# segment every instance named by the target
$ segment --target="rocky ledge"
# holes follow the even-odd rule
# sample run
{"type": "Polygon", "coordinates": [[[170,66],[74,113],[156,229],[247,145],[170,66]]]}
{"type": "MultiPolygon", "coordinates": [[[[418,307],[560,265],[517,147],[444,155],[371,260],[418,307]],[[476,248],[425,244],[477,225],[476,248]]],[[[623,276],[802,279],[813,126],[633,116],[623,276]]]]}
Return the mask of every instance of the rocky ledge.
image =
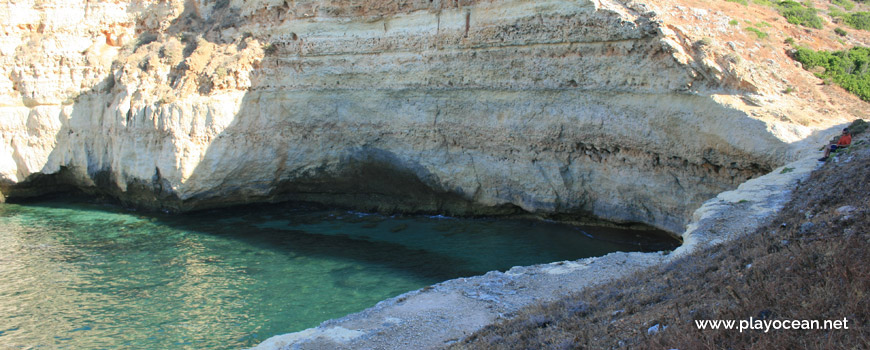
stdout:
{"type": "Polygon", "coordinates": [[[382,212],[420,212],[459,215],[495,215],[521,212],[564,219],[590,215],[618,222],[638,222],[681,233],[693,213],[705,200],[793,159],[795,142],[836,121],[829,109],[803,108],[801,99],[784,96],[760,83],[779,72],[756,69],[715,45],[701,45],[679,27],[664,22],[662,5],[607,0],[399,1],[366,0],[351,4],[333,1],[142,1],[130,2],[34,1],[4,7],[0,87],[0,192],[12,199],[72,188],[109,195],[133,205],[176,211],[245,203],[291,200],[313,201],[382,212]]]}
{"type": "Polygon", "coordinates": [[[320,349],[440,349],[464,338],[487,325],[493,324],[500,318],[508,318],[521,308],[557,299],[586,288],[631,275],[648,268],[671,261],[696,250],[727,242],[744,234],[753,232],[781,209],[790,200],[792,190],[819,166],[816,154],[778,168],[768,174],[748,181],[734,190],[724,192],[706,202],[695,213],[689,227],[682,235],[685,243],[674,252],[644,253],[613,253],[600,257],[523,267],[515,267],[505,272],[494,271],[481,276],[451,280],[386,300],[367,310],[338,319],[326,321],[318,327],[299,332],[276,336],[261,343],[253,350],[320,349]]]}
{"type": "MultiPolygon", "coordinates": [[[[701,234],[712,226],[740,230],[716,218],[731,217],[748,222],[775,207],[789,185],[775,181],[799,176],[804,170],[779,175],[774,169],[799,158],[808,145],[821,145],[820,131],[863,112],[866,106],[857,99],[816,87],[790,95],[783,92],[791,79],[814,79],[773,46],[707,37],[746,37],[727,13],[689,7],[677,0],[646,3],[620,0],[364,0],[351,2],[331,0],[140,0],[134,1],[34,0],[7,3],[0,15],[0,201],[74,189],[112,196],[132,205],[178,211],[245,203],[291,200],[312,201],[386,212],[422,212],[467,215],[526,213],[561,219],[593,216],[618,222],[639,222],[683,235],[687,244],[676,253],[721,239],[701,234]],[[763,187],[728,193],[740,184],[763,187]],[[748,198],[753,191],[771,196],[769,200],[748,198]]],[[[572,282],[614,277],[670,258],[673,254],[616,254],[582,261],[523,268],[445,283],[384,302],[371,309],[302,333],[272,339],[261,347],[380,347],[386,343],[438,347],[536,298],[549,298],[581,285],[572,282]]],[[[805,163],[788,166],[806,170],[805,163]]]]}

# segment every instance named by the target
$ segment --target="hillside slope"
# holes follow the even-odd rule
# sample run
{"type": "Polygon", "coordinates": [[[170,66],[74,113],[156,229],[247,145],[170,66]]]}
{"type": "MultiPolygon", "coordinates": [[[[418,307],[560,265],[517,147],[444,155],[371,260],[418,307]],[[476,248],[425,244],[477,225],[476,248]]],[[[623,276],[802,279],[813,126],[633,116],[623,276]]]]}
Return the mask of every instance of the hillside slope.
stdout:
{"type": "Polygon", "coordinates": [[[528,307],[510,319],[482,329],[453,349],[583,348],[698,349],[728,348],[741,349],[840,349],[867,348],[870,344],[868,323],[870,276],[867,269],[870,227],[870,135],[866,134],[855,140],[855,145],[820,168],[796,188],[792,199],[777,216],[770,218],[758,230],[721,245],[702,249],[680,259],[545,305],[541,304],[528,307]],[[695,321],[714,320],[730,320],[749,322],[750,318],[766,321],[817,320],[845,320],[846,329],[814,329],[810,330],[762,329],[700,329],[695,321]]]}

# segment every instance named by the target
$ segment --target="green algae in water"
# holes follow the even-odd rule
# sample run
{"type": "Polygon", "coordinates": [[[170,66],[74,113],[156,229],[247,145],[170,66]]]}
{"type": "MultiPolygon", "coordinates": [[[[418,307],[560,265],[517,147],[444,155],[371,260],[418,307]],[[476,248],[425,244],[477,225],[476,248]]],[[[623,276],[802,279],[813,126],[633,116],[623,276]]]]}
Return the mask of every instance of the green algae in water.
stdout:
{"type": "MultiPolygon", "coordinates": [[[[316,326],[322,321],[362,310],[382,300],[444,280],[525,265],[603,255],[616,250],[640,250],[633,234],[610,230],[609,241],[594,240],[576,227],[538,221],[508,220],[472,220],[437,217],[396,217],[288,206],[261,206],[210,211],[184,215],[144,215],[96,203],[67,200],[55,200],[30,205],[0,204],[0,305],[0,344],[10,348],[182,348],[235,349],[253,346],[272,336],[316,326]]],[[[650,242],[650,249],[669,249],[668,242],[650,242]]]]}

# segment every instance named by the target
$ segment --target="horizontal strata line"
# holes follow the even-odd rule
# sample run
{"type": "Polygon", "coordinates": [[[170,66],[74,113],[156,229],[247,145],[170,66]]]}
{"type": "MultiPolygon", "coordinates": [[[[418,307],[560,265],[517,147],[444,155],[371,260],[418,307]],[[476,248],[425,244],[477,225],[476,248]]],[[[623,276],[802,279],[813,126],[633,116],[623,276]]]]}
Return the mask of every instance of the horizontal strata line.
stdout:
{"type": "MultiPolygon", "coordinates": [[[[329,53],[307,54],[302,55],[297,53],[292,54],[295,58],[300,58],[334,57],[347,56],[360,56],[390,54],[410,54],[421,55],[437,53],[452,54],[471,51],[496,51],[514,48],[523,48],[532,49],[544,47],[560,47],[576,45],[583,45],[585,46],[615,44],[619,43],[636,42],[653,38],[652,35],[647,37],[615,40],[595,41],[590,41],[586,42],[582,41],[558,42],[523,44],[512,44],[491,46],[477,45],[463,48],[454,46],[449,48],[438,49],[410,50],[394,50],[359,52],[341,52],[329,53]]],[[[279,60],[289,60],[291,59],[278,57],[279,60]]]]}
{"type": "MultiPolygon", "coordinates": [[[[421,94],[421,91],[452,92],[479,91],[517,93],[562,92],[570,91],[589,92],[604,94],[611,94],[650,95],[654,96],[669,95],[700,96],[690,91],[670,91],[662,93],[633,90],[603,89],[590,89],[578,87],[549,88],[508,89],[488,87],[432,87],[425,84],[426,89],[421,89],[417,87],[389,88],[287,88],[261,87],[253,87],[243,90],[234,90],[232,91],[256,92],[295,93],[326,92],[364,92],[393,93],[406,91],[421,94]]],[[[0,104],[0,108],[35,108],[22,105],[12,105],[0,104]]],[[[148,105],[149,107],[158,106],[171,105],[174,103],[153,103],[148,105]]],[[[36,106],[61,107],[66,105],[60,104],[43,104],[36,106]]],[[[96,95],[110,95],[108,94],[96,93],[96,95]]],[[[85,93],[78,96],[90,95],[85,93]]]]}
{"type": "Polygon", "coordinates": [[[400,92],[409,92],[419,95],[427,95],[427,91],[456,93],[474,91],[483,91],[497,93],[518,93],[516,94],[551,92],[557,93],[571,91],[598,93],[604,95],[610,94],[615,95],[633,95],[662,96],[669,95],[692,96],[699,96],[703,97],[704,95],[687,91],[648,92],[635,90],[601,89],[589,89],[577,87],[551,88],[509,89],[482,87],[478,88],[470,87],[458,87],[430,88],[427,84],[425,90],[418,87],[388,88],[373,88],[369,87],[351,88],[307,88],[303,89],[289,88],[259,87],[252,87],[246,91],[251,92],[299,93],[324,92],[333,92],[337,93],[346,92],[354,92],[375,93],[392,94],[400,92]]]}
{"type": "MultiPolygon", "coordinates": [[[[327,15],[317,14],[310,16],[298,16],[292,20],[319,20],[325,23],[333,22],[338,23],[360,22],[363,23],[379,23],[385,21],[391,21],[400,20],[404,17],[416,16],[420,15],[425,16],[441,16],[447,12],[463,13],[467,10],[472,13],[489,10],[495,8],[504,8],[505,5],[492,5],[482,1],[471,1],[471,4],[461,5],[456,5],[442,4],[438,7],[431,5],[406,10],[392,11],[383,10],[379,12],[373,11],[365,15],[353,13],[348,15],[336,14],[327,15]]],[[[575,8],[586,10],[593,9],[598,10],[595,2],[591,1],[584,3],[573,3],[575,8]]],[[[266,12],[269,16],[273,10],[267,9],[257,9],[248,14],[240,15],[241,18],[250,18],[259,16],[259,12],[266,12]]],[[[340,8],[344,6],[330,5],[332,6],[324,6],[321,11],[328,10],[332,8],[340,8]]],[[[551,2],[564,2],[562,1],[548,1],[551,2]]],[[[292,9],[298,9],[298,6],[292,9]]],[[[288,10],[287,13],[293,12],[288,10]]]]}
{"type": "MultiPolygon", "coordinates": [[[[459,18],[466,14],[472,14],[477,22],[481,16],[481,12],[485,13],[495,9],[511,9],[511,4],[499,5],[486,4],[483,0],[476,3],[453,7],[441,5],[442,7],[427,6],[403,11],[364,11],[368,14],[353,13],[346,15],[324,15],[317,13],[332,8],[339,8],[344,6],[324,6],[312,16],[301,16],[295,15],[285,19],[283,24],[289,22],[315,22],[320,26],[359,24],[378,26],[385,23],[400,23],[404,20],[433,20],[440,23],[440,18],[445,16],[459,18]]],[[[256,23],[259,18],[273,16],[275,9],[260,8],[238,16],[250,23],[256,23]]],[[[584,4],[573,1],[575,10],[568,12],[569,14],[590,13],[589,10],[597,11],[602,10],[612,11],[605,9],[599,9],[594,1],[589,1],[584,4]]],[[[554,16],[563,14],[557,10],[549,10],[529,12],[526,7],[524,15],[504,17],[509,18],[517,18],[530,19],[539,14],[554,16]]],[[[461,30],[462,19],[452,21],[453,28],[461,30]]],[[[400,29],[415,27],[414,25],[400,25],[391,28],[400,29]]],[[[289,9],[283,14],[290,14],[295,12],[289,9]]],[[[299,10],[298,6],[294,6],[293,10],[299,10]]],[[[546,1],[550,2],[565,2],[563,1],[546,1]]],[[[445,24],[452,23],[445,20],[445,24]]]]}

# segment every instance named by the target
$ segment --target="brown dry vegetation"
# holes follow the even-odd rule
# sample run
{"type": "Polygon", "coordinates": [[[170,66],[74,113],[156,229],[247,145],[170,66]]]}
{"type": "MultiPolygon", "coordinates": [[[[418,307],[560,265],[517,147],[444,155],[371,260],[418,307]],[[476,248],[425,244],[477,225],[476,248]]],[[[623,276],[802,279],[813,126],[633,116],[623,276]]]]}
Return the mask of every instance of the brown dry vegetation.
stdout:
{"type": "MultiPolygon", "coordinates": [[[[763,1],[747,0],[747,5],[721,0],[659,0],[647,3],[654,7],[658,19],[680,36],[686,49],[699,57],[707,57],[719,63],[726,71],[726,86],[736,86],[740,90],[777,96],[775,104],[783,108],[784,113],[775,113],[773,119],[790,119],[805,126],[814,125],[834,116],[861,115],[866,108],[866,104],[836,85],[826,84],[811,73],[803,69],[788,54],[797,45],[819,50],[839,51],[854,46],[870,46],[870,31],[852,29],[836,22],[829,14],[830,1],[801,1],[816,8],[822,20],[823,29],[816,29],[789,23],[772,5],[758,4],[763,1]],[[760,38],[745,28],[754,27],[766,33],[768,37],[760,38]],[[834,29],[843,27],[847,34],[844,38],[836,34],[834,29]],[[809,112],[818,110],[819,114],[809,112]]],[[[868,11],[870,5],[858,4],[851,12],[868,11]]]]}
{"type": "Polygon", "coordinates": [[[870,142],[866,133],[856,138],[853,147],[826,164],[795,190],[793,198],[777,216],[756,232],[728,243],[698,252],[663,266],[589,290],[554,303],[527,308],[510,319],[481,330],[453,347],[457,349],[597,349],[620,348],[661,349],[870,349],[870,328],[867,323],[870,312],[870,234],[870,142]],[[848,330],[772,330],[768,331],[698,330],[694,320],[719,319],[747,320],[751,318],[773,320],[848,320],[848,330]],[[657,332],[649,330],[657,325],[664,330],[657,332]]]}

